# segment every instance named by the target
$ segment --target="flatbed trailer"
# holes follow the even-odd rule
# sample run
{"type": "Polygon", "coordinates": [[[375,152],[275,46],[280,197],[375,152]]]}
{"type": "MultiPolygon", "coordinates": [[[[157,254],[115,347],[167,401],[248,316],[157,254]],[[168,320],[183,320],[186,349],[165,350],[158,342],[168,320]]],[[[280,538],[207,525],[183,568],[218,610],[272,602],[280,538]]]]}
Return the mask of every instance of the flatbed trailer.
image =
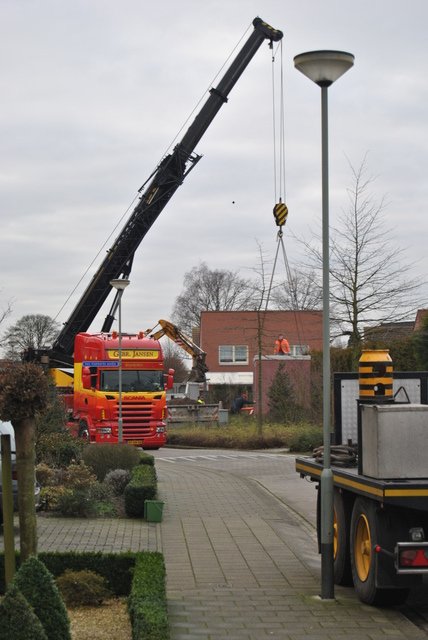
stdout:
{"type": "MultiPolygon", "coordinates": [[[[428,530],[428,479],[412,479],[384,480],[367,477],[359,473],[357,468],[342,468],[332,465],[334,517],[333,533],[334,579],[336,584],[354,587],[357,594],[364,603],[375,605],[395,605],[405,603],[410,589],[422,584],[424,577],[428,572],[428,542],[424,541],[428,530]]],[[[319,485],[323,464],[310,457],[298,457],[295,464],[297,473],[319,485]]],[[[317,530],[320,552],[321,491],[317,493],[317,530]]]]}
{"type": "MultiPolygon", "coordinates": [[[[361,601],[373,605],[395,605],[404,603],[411,588],[421,586],[428,574],[428,431],[427,377],[425,373],[394,374],[394,396],[389,402],[361,401],[358,397],[358,381],[355,374],[342,374],[335,381],[335,423],[331,446],[331,469],[333,477],[333,537],[334,581],[340,585],[353,586],[361,601]],[[345,445],[352,445],[358,453],[352,462],[341,456],[345,445]],[[409,402],[396,401],[403,393],[409,402]]],[[[301,477],[311,480],[319,490],[323,466],[322,449],[311,456],[296,457],[295,468],[301,477]]],[[[319,552],[321,552],[321,491],[317,491],[317,527],[319,552]]]]}

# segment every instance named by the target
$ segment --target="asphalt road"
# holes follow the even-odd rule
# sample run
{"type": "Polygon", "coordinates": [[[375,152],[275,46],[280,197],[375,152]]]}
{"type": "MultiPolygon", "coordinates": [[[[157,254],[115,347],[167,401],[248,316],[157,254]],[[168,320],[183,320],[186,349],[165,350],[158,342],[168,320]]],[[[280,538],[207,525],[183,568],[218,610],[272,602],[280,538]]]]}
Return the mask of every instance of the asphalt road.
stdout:
{"type": "Polygon", "coordinates": [[[264,488],[296,513],[307,524],[315,529],[316,515],[316,493],[315,484],[300,478],[294,468],[295,456],[281,450],[255,451],[246,451],[206,449],[186,449],[166,447],[154,452],[155,458],[160,458],[174,464],[190,464],[213,470],[224,471],[253,480],[264,488]]]}

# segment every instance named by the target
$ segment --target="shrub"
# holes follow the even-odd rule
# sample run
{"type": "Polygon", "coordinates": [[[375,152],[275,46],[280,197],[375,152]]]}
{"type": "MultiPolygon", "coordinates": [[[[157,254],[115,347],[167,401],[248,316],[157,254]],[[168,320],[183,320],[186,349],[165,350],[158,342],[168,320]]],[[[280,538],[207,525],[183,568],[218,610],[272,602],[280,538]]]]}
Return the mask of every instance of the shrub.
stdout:
{"type": "Polygon", "coordinates": [[[140,452],[140,461],[139,459],[140,464],[144,464],[154,466],[155,462],[155,460],[154,456],[145,452],[140,452]]]}
{"type": "Polygon", "coordinates": [[[66,570],[62,575],[57,578],[57,584],[67,606],[78,606],[82,605],[93,606],[98,606],[102,604],[103,600],[112,596],[111,591],[107,588],[107,583],[104,577],[94,571],[88,570],[75,571],[71,570],[66,570]]]}
{"type": "Polygon", "coordinates": [[[295,452],[306,452],[322,443],[322,427],[304,422],[294,425],[272,424],[268,423],[264,424],[260,435],[255,424],[233,420],[227,427],[209,427],[198,425],[185,425],[175,428],[169,434],[169,443],[187,446],[242,449],[246,450],[283,447],[295,452]]]}
{"type": "Polygon", "coordinates": [[[41,552],[38,557],[45,563],[49,571],[55,576],[61,576],[67,569],[77,571],[86,570],[90,570],[101,575],[106,579],[108,587],[116,596],[123,596],[129,594],[131,586],[133,569],[135,562],[135,553],[130,552],[112,553],[107,553],[99,551],[76,553],[78,552],[41,552]]]}
{"type": "Polygon", "coordinates": [[[88,496],[89,502],[92,506],[95,512],[95,515],[105,517],[113,517],[117,516],[117,511],[113,499],[113,494],[111,488],[103,483],[97,482],[88,489],[88,496]]]}
{"type": "Polygon", "coordinates": [[[12,583],[9,587],[4,598],[0,603],[0,627],[1,637],[5,640],[49,640],[40,621],[34,612],[30,604],[14,584],[12,583]]]}
{"type": "Polygon", "coordinates": [[[90,517],[96,515],[96,506],[95,501],[90,498],[88,489],[67,489],[58,496],[57,507],[57,511],[62,515],[68,517],[90,517]]]}
{"type": "Polygon", "coordinates": [[[42,487],[40,493],[40,502],[45,510],[51,511],[55,511],[59,510],[59,506],[60,502],[64,495],[70,495],[73,491],[63,486],[51,486],[49,487],[42,487]]]}
{"type": "Polygon", "coordinates": [[[97,482],[97,478],[83,461],[76,463],[72,463],[66,468],[63,479],[63,483],[68,487],[80,490],[88,489],[97,482]]]}
{"type": "Polygon", "coordinates": [[[301,425],[297,425],[288,429],[288,447],[291,452],[309,452],[323,443],[323,434],[321,429],[315,426],[301,425]]]}
{"type": "Polygon", "coordinates": [[[168,640],[170,636],[166,603],[165,584],[165,568],[163,558],[160,553],[145,553],[137,556],[131,591],[128,601],[128,609],[133,631],[133,640],[143,640],[147,638],[151,640],[168,640]]]}
{"type": "Polygon", "coordinates": [[[56,482],[56,477],[55,470],[50,467],[50,466],[43,462],[37,465],[35,470],[36,472],[36,478],[39,483],[43,486],[53,486],[56,482]]]}
{"type": "Polygon", "coordinates": [[[60,432],[41,433],[38,437],[36,443],[36,461],[38,464],[43,462],[52,467],[61,467],[68,466],[72,461],[77,462],[81,460],[82,456],[82,449],[86,446],[84,441],[73,437],[67,430],[60,432]]]}
{"type": "Polygon", "coordinates": [[[105,485],[110,488],[111,491],[114,496],[119,496],[123,494],[126,486],[129,482],[131,478],[131,474],[129,470],[119,469],[114,469],[116,470],[109,471],[105,477],[104,482],[105,485]]]}
{"type": "Polygon", "coordinates": [[[124,495],[125,499],[125,508],[126,514],[130,517],[143,517],[144,513],[144,501],[154,499],[157,493],[157,488],[156,475],[154,467],[146,465],[140,465],[132,470],[131,480],[125,489],[124,495]]]}
{"type": "Polygon", "coordinates": [[[20,567],[14,578],[14,583],[30,604],[43,625],[48,640],[67,640],[71,638],[70,629],[70,624],[65,606],[54,580],[44,564],[35,557],[29,557],[20,567]]]}
{"type": "Polygon", "coordinates": [[[100,443],[87,445],[83,451],[83,460],[93,471],[101,483],[109,471],[116,469],[122,469],[129,470],[140,463],[140,452],[135,447],[125,444],[101,444],[100,443]]]}

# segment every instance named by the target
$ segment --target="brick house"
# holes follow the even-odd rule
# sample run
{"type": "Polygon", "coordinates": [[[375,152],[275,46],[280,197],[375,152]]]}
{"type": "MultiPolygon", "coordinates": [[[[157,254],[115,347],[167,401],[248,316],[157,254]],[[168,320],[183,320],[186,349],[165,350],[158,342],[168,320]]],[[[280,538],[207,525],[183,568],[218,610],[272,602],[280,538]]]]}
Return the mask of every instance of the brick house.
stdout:
{"type": "Polygon", "coordinates": [[[281,361],[287,368],[291,368],[295,379],[297,369],[304,369],[306,374],[301,377],[308,379],[309,350],[322,350],[322,311],[202,311],[200,325],[200,346],[207,353],[206,361],[209,371],[207,375],[209,388],[227,385],[230,394],[218,393],[215,399],[222,399],[229,405],[231,395],[235,395],[244,389],[251,392],[254,381],[255,363],[258,358],[258,336],[260,336],[263,367],[267,367],[269,371],[268,380],[272,379],[273,372],[272,367],[277,367],[281,361]],[[283,358],[273,355],[275,341],[279,334],[283,334],[290,344],[291,354],[283,358]]]}

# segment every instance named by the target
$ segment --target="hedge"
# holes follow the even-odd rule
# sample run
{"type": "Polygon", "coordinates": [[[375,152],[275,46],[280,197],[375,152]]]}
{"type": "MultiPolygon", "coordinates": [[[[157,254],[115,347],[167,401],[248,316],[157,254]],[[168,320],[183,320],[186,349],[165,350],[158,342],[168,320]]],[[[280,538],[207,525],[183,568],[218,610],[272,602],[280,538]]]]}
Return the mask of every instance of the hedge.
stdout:
{"type": "MultiPolygon", "coordinates": [[[[133,640],[169,640],[170,636],[167,610],[165,584],[165,568],[163,556],[158,552],[143,551],[136,553],[129,552],[114,554],[103,554],[99,552],[85,552],[79,553],[65,552],[39,553],[38,557],[55,577],[62,574],[66,568],[76,570],[89,569],[106,577],[110,588],[115,595],[129,595],[128,602],[128,608],[132,629],[133,640]]],[[[4,593],[5,588],[4,579],[4,554],[0,553],[0,593],[4,593]]],[[[20,563],[19,552],[17,552],[17,567],[20,563]]]]}
{"type": "Polygon", "coordinates": [[[128,517],[141,518],[144,516],[144,504],[145,500],[152,500],[156,498],[157,492],[157,481],[155,467],[145,464],[141,464],[131,470],[131,479],[129,483],[126,487],[124,493],[125,510],[128,517]]]}
{"type": "Polygon", "coordinates": [[[136,561],[135,573],[130,594],[128,600],[128,609],[132,627],[132,634],[133,640],[144,640],[148,638],[152,640],[168,640],[170,637],[166,602],[165,583],[165,568],[162,554],[152,553],[149,558],[138,557],[136,561]]]}

